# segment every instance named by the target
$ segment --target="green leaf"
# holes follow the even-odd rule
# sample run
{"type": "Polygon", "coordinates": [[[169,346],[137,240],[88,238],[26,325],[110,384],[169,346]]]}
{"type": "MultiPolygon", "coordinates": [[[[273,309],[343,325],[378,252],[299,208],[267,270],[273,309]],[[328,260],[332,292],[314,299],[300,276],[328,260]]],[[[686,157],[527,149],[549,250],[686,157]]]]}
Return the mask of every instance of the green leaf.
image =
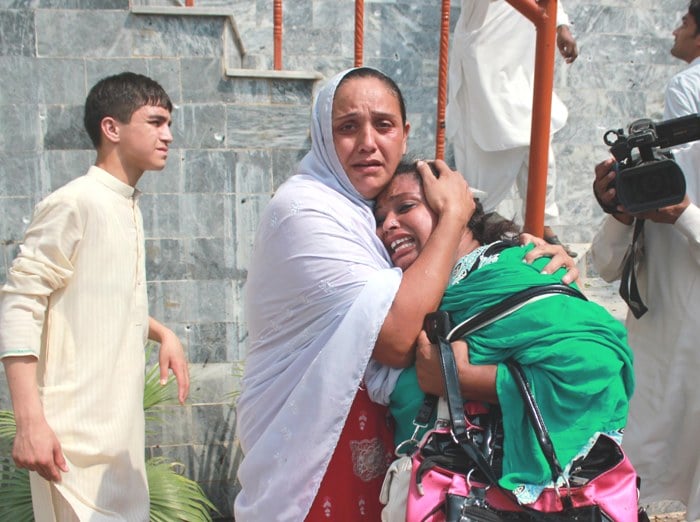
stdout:
{"type": "Polygon", "coordinates": [[[16,468],[10,458],[3,455],[0,459],[0,492],[0,520],[6,520],[14,522],[34,522],[31,495],[29,481],[29,474],[27,470],[16,468]]]}
{"type": "Polygon", "coordinates": [[[16,426],[13,411],[0,410],[0,455],[10,455],[16,431],[16,426]]]}
{"type": "Polygon", "coordinates": [[[182,464],[175,462],[169,462],[160,456],[147,460],[147,472],[151,503],[150,522],[172,522],[176,521],[199,522],[212,522],[211,511],[219,513],[215,506],[211,503],[197,483],[181,474],[184,469],[182,464]]]}

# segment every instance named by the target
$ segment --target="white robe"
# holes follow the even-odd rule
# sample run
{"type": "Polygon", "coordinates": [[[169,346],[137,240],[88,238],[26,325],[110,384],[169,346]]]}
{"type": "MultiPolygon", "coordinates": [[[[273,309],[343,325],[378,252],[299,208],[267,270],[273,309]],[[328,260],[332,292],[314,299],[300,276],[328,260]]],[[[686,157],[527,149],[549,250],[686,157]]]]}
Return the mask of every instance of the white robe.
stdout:
{"type": "MultiPolygon", "coordinates": [[[[700,210],[696,205],[700,200],[700,142],[675,149],[676,160],[684,172],[687,182],[687,192],[692,203],[673,225],[644,222],[644,258],[637,275],[641,298],[650,310],[638,320],[629,312],[625,323],[629,332],[629,343],[635,355],[636,390],[631,402],[628,423],[623,444],[641,479],[641,501],[645,503],[662,500],[680,500],[687,505],[687,520],[700,519],[700,394],[697,383],[700,372],[700,323],[697,318],[700,307],[700,210]]],[[[632,239],[632,227],[621,224],[611,216],[607,216],[592,245],[593,264],[605,280],[612,281],[620,278],[622,258],[632,239]]],[[[694,65],[672,79],[667,90],[666,120],[700,110],[700,59],[694,65]]]]}
{"type": "Polygon", "coordinates": [[[311,507],[334,450],[356,392],[364,376],[371,398],[385,403],[399,372],[391,371],[370,360],[376,339],[401,281],[401,270],[390,267],[390,261],[375,231],[375,222],[369,205],[352,186],[337,158],[331,132],[331,113],[334,91],[346,71],[331,79],[318,94],[313,108],[312,149],[302,161],[298,172],[279,188],[261,218],[250,265],[246,290],[246,313],[249,335],[249,346],[237,409],[237,433],[244,456],[237,473],[242,488],[235,500],[236,522],[303,521],[311,507]]]}
{"type": "MultiPolygon", "coordinates": [[[[508,196],[517,179],[521,197],[525,200],[531,128],[536,34],[533,24],[504,0],[462,0],[462,10],[454,31],[450,55],[446,117],[446,135],[454,149],[456,167],[472,185],[487,193],[482,202],[486,211],[494,210],[508,196]]],[[[555,177],[554,158],[550,148],[546,206],[547,225],[555,223],[559,212],[554,197],[555,177]]],[[[555,133],[565,125],[568,113],[560,99],[553,92],[551,133],[555,133]]],[[[560,3],[557,13],[557,25],[568,25],[568,19],[560,3]]]]}
{"type": "Polygon", "coordinates": [[[0,295],[0,357],[32,355],[38,358],[38,378],[45,417],[58,438],[69,468],[59,483],[50,483],[32,471],[30,475],[36,522],[52,522],[56,519],[51,498],[68,503],[80,520],[94,522],[142,522],[148,519],[149,501],[144,455],[145,440],[143,402],[144,372],[144,345],[148,331],[148,321],[142,217],[137,202],[138,192],[101,169],[92,166],[87,174],[58,189],[37,205],[34,216],[0,295]]]}

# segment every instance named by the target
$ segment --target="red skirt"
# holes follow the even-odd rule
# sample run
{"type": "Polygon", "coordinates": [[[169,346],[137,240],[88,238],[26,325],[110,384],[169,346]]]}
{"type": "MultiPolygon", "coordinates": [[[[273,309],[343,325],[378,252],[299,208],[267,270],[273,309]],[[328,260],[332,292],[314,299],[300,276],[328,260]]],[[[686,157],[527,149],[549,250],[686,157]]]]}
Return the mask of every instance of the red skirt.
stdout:
{"type": "Polygon", "coordinates": [[[347,419],[316,497],[306,518],[306,522],[332,521],[339,522],[352,522],[365,520],[375,522],[381,520],[381,511],[383,506],[378,499],[386,471],[394,456],[394,432],[393,423],[387,407],[372,402],[365,388],[361,386],[354,399],[347,419]]]}

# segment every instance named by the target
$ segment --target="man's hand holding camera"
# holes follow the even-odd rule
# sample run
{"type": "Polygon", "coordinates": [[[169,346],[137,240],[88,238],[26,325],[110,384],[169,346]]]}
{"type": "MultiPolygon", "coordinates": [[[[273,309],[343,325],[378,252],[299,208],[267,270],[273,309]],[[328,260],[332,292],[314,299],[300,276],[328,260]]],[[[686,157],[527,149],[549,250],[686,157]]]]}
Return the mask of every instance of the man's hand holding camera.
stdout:
{"type": "Polygon", "coordinates": [[[613,181],[617,174],[615,167],[616,160],[612,157],[595,166],[595,180],[593,186],[594,192],[598,201],[602,208],[610,213],[620,222],[627,225],[631,225],[635,218],[661,223],[674,224],[690,203],[687,193],[681,203],[639,213],[630,213],[619,203],[613,181]]]}

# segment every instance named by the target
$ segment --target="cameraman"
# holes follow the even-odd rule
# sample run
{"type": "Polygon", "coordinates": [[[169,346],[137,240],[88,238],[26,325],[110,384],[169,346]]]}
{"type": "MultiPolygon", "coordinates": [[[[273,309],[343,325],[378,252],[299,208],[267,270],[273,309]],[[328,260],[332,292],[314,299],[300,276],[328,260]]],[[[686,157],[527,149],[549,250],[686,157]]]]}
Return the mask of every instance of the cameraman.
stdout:
{"type": "MultiPolygon", "coordinates": [[[[641,499],[644,503],[659,500],[681,500],[687,505],[689,521],[700,517],[700,394],[698,390],[700,370],[700,322],[696,316],[700,306],[700,210],[687,196],[680,204],[636,215],[629,214],[620,206],[615,214],[607,216],[593,241],[591,252],[594,267],[607,282],[620,279],[628,246],[632,243],[634,218],[644,219],[641,258],[636,268],[636,277],[641,298],[648,309],[638,320],[629,310],[626,319],[629,343],[635,354],[634,366],[637,385],[631,401],[627,427],[625,431],[624,447],[642,480],[641,499]]],[[[596,165],[594,191],[603,205],[614,205],[615,188],[608,188],[615,175],[613,158],[596,165]]],[[[700,194],[691,195],[696,202],[700,194]]],[[[690,173],[686,173],[697,177],[698,171],[690,173]]]]}
{"type": "MultiPolygon", "coordinates": [[[[686,180],[686,195],[681,203],[633,215],[617,202],[615,189],[610,185],[616,176],[614,158],[604,161],[595,167],[594,192],[601,206],[609,214],[593,241],[591,252],[594,266],[606,281],[621,279],[624,268],[635,267],[629,272],[635,276],[642,307],[635,306],[634,298],[626,320],[630,345],[636,354],[634,362],[637,386],[632,399],[624,441],[624,447],[641,478],[641,502],[678,499],[687,506],[687,520],[700,519],[700,394],[698,390],[700,371],[700,321],[697,316],[700,305],[700,209],[695,205],[700,199],[700,141],[674,149],[675,160],[682,167],[686,180]],[[633,241],[636,219],[639,224],[633,263],[625,264],[625,254],[633,241]]],[[[681,25],[673,33],[675,39],[671,54],[692,64],[671,79],[667,87],[664,117],[670,119],[700,111],[700,36],[697,29],[700,18],[700,0],[692,0],[681,25]]],[[[631,285],[620,285],[629,290],[631,285]]]]}

